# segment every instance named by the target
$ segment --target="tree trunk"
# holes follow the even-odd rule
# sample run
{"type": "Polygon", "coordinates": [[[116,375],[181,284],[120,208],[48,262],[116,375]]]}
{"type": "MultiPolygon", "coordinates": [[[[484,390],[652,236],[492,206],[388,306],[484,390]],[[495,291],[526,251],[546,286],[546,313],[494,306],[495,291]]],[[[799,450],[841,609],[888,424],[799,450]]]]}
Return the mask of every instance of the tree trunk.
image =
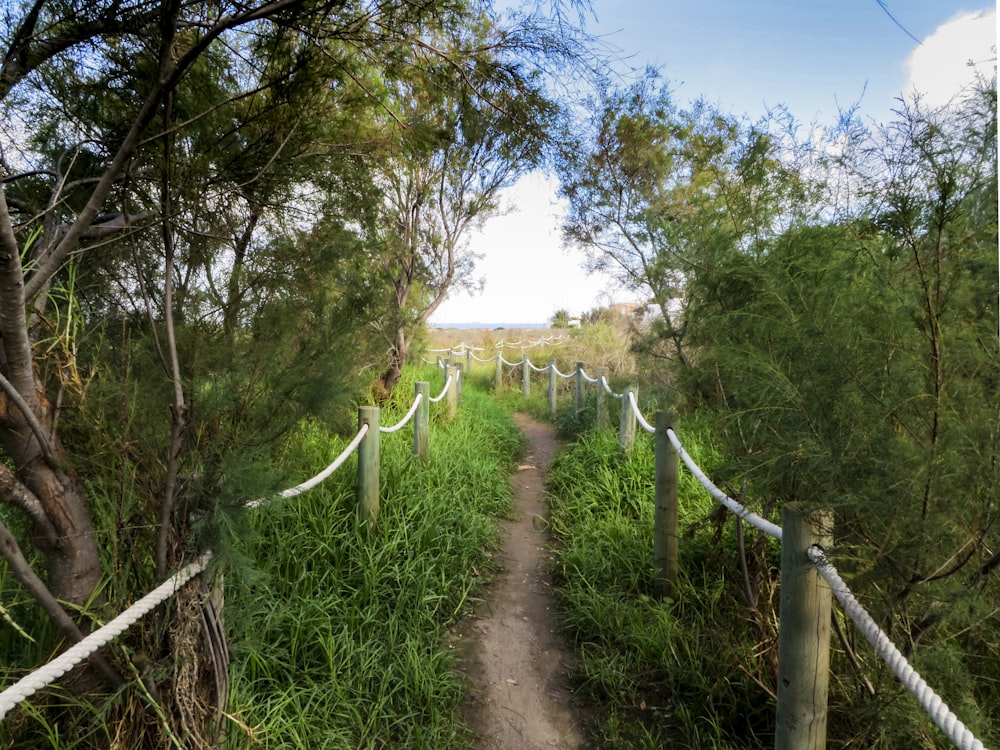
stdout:
{"type": "Polygon", "coordinates": [[[389,364],[382,376],[380,381],[385,397],[389,397],[401,378],[406,361],[410,344],[404,328],[400,327],[397,330],[395,343],[391,351],[389,364]]]}
{"type": "MultiPolygon", "coordinates": [[[[0,370],[8,387],[0,397],[0,438],[21,482],[37,501],[37,507],[23,509],[35,518],[33,543],[45,556],[51,592],[58,598],[77,605],[86,604],[102,577],[92,522],[81,485],[73,473],[66,469],[64,452],[54,429],[54,414],[43,383],[37,378],[29,339],[24,274],[20,261],[19,247],[13,233],[4,193],[0,187],[0,370]]],[[[18,505],[16,497],[8,496],[2,500],[18,505]]]]}
{"type": "MultiPolygon", "coordinates": [[[[5,397],[0,402],[0,430],[6,451],[17,469],[18,478],[38,500],[48,524],[34,524],[33,544],[44,554],[48,572],[48,586],[55,597],[77,605],[86,604],[101,580],[100,562],[91,519],[82,487],[73,473],[62,468],[64,456],[61,445],[56,441],[52,448],[58,465],[54,467],[48,463],[38,442],[25,428],[17,424],[19,414],[5,397]]],[[[38,399],[45,406],[39,420],[43,425],[51,424],[51,411],[46,400],[38,399]]]]}

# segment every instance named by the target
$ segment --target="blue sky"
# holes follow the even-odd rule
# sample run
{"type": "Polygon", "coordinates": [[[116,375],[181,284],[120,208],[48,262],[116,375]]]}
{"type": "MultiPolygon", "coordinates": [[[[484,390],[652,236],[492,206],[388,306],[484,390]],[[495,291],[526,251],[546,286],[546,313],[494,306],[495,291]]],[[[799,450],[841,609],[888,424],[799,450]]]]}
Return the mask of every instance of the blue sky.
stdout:
{"type": "MultiPolygon", "coordinates": [[[[994,4],[948,0],[884,0],[884,5],[905,29],[894,22],[876,0],[797,0],[698,0],[598,0],[592,4],[597,21],[588,23],[590,30],[621,50],[627,65],[640,68],[649,63],[660,66],[682,102],[702,96],[730,113],[759,116],[770,106],[785,104],[799,120],[830,120],[840,107],[861,100],[862,111],[882,120],[908,82],[907,60],[919,45],[906,33],[925,41],[940,27],[957,16],[996,9],[994,4]]],[[[931,53],[942,59],[946,53],[941,49],[931,53]]],[[[991,24],[995,41],[996,19],[991,24]]],[[[960,56],[967,50],[951,50],[960,56]]]]}
{"type": "MultiPolygon", "coordinates": [[[[992,75],[996,68],[996,4],[948,0],[882,0],[904,31],[875,0],[594,0],[586,29],[619,52],[619,71],[658,66],[682,106],[701,97],[728,113],[758,119],[771,107],[783,105],[802,123],[834,123],[839,109],[859,102],[859,114],[868,120],[887,121],[898,97],[916,86],[931,104],[941,105],[972,75],[966,61],[977,62],[992,75]]],[[[507,194],[509,214],[492,219],[472,239],[470,248],[483,256],[476,266],[486,285],[482,294],[455,293],[432,317],[432,324],[481,322],[490,325],[546,322],[558,308],[575,313],[635,296],[615,288],[607,279],[583,273],[581,250],[562,247],[559,229],[561,208],[556,197],[556,184],[542,175],[531,175],[507,194]]]]}

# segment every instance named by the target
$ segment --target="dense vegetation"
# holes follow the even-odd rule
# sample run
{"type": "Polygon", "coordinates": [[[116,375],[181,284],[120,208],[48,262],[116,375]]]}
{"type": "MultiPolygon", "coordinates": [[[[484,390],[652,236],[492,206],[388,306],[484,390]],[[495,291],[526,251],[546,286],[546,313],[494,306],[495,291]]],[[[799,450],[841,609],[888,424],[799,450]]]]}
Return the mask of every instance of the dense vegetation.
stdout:
{"type": "MultiPolygon", "coordinates": [[[[541,16],[497,12],[477,0],[203,2],[18,0],[5,4],[0,75],[0,418],[0,552],[3,556],[4,665],[12,679],[98,626],[209,546],[219,553],[206,585],[222,596],[222,572],[240,560],[232,540],[246,533],[243,502],[272,493],[289,479],[283,453],[305,423],[341,436],[349,430],[359,398],[390,402],[414,339],[448,290],[473,282],[467,231],[497,210],[497,192],[544,158],[544,136],[561,110],[546,93],[540,65],[570,63],[577,52],[571,30],[541,16]]],[[[67,696],[93,697],[97,711],[69,721],[53,706],[38,717],[42,728],[70,722],[77,746],[103,746],[101,726],[115,726],[123,746],[164,746],[216,717],[228,702],[226,644],[215,608],[208,605],[169,609],[155,626],[137,630],[64,684],[67,696]],[[201,678],[181,689],[179,664],[192,664],[201,678]]],[[[191,744],[211,744],[213,731],[193,732],[191,744]]]]}
{"type": "MultiPolygon", "coordinates": [[[[165,609],[2,729],[10,743],[80,747],[210,745],[231,697],[249,726],[283,734],[278,685],[297,664],[256,661],[257,621],[281,615],[277,628],[311,624],[314,616],[247,593],[250,580],[269,591],[321,586],[300,568],[326,555],[367,599],[383,603],[382,557],[359,541],[293,554],[270,534],[302,535],[277,509],[270,529],[244,512],[247,499],[270,496],[353,426],[359,400],[391,405],[425,321],[450,290],[477,284],[467,231],[498,210],[498,193],[530,168],[555,167],[570,206],[564,233],[650,303],[629,352],[618,348],[613,319],[595,310],[574,338],[591,346],[594,362],[643,380],[641,390],[694,416],[721,472],[744,502],[770,515],[792,500],[836,511],[839,565],[866,592],[880,621],[981,733],[995,731],[997,632],[998,403],[996,94],[993,80],[937,112],[905,101],[893,123],[870,130],[846,112],[835,129],[801,129],[784,114],[751,125],[701,104],[681,109],[653,72],[619,86],[601,78],[584,108],[567,96],[580,90],[593,55],[558,2],[554,16],[498,11],[478,0],[268,0],[237,2],[19,0],[5,4],[0,73],[0,539],[0,654],[9,678],[21,675],[118,612],[208,546],[217,552],[206,596],[165,609]],[[219,607],[254,611],[255,621],[219,620],[219,607]],[[370,580],[350,557],[371,556],[370,580]],[[570,71],[574,87],[556,85],[570,71]]],[[[450,743],[444,717],[427,718],[408,732],[390,713],[455,697],[446,681],[405,693],[356,692],[350,699],[389,710],[326,728],[330,743],[450,743]]],[[[751,539],[757,570],[746,599],[756,631],[734,635],[749,689],[769,693],[770,677],[753,659],[768,658],[773,606],[766,544],[751,539]]],[[[849,687],[837,698],[855,707],[840,735],[866,746],[934,742],[923,735],[881,735],[876,717],[902,710],[892,688],[877,682],[874,701],[856,703],[849,687]]],[[[412,611],[405,653],[427,655],[470,584],[429,596],[430,615],[412,611]]],[[[367,660],[363,633],[350,628],[305,634],[329,643],[327,670],[341,657],[367,660]]],[[[445,477],[410,467],[404,481],[427,482],[429,499],[445,477]]],[[[727,531],[704,542],[703,556],[726,555],[727,531]]],[[[313,498],[301,503],[303,529],[318,524],[313,498]]],[[[481,546],[486,522],[444,516],[442,524],[470,521],[481,546]]],[[[589,638],[580,617],[570,619],[575,638],[589,638]]],[[[327,502],[344,505],[334,485],[327,502]]]]}
{"type": "MultiPolygon", "coordinates": [[[[846,113],[837,131],[808,143],[782,118],[749,126],[700,105],[681,111],[652,75],[623,90],[608,87],[595,103],[590,131],[562,166],[564,191],[571,204],[565,235],[589,248],[594,266],[616,269],[622,281],[651,299],[658,313],[634,330],[641,389],[693,420],[695,444],[713,446],[713,476],[744,504],[776,520],[784,502],[834,511],[835,561],[877,620],[928,680],[987,743],[996,742],[1000,649],[997,531],[1000,447],[1000,342],[998,328],[996,82],[986,82],[938,111],[903,101],[893,122],[870,131],[846,113]]],[[[733,561],[733,534],[705,529],[709,520],[697,503],[688,519],[692,546],[700,551],[687,575],[699,584],[672,604],[652,604],[642,564],[608,553],[582,562],[571,555],[580,534],[592,548],[601,535],[649,533],[638,506],[621,511],[622,495],[603,486],[634,483],[634,459],[604,467],[593,487],[582,478],[598,436],[582,441],[555,478],[574,477],[556,504],[567,528],[567,616],[574,636],[586,645],[586,682],[616,706],[609,725],[637,734],[620,712],[642,703],[666,708],[648,722],[649,732],[679,727],[689,747],[706,747],[706,729],[719,747],[758,747],[773,730],[758,709],[774,690],[774,571],[767,544],[758,538],[744,542],[742,584],[732,562],[712,569],[701,555],[733,561]],[[726,631],[726,642],[694,657],[666,639],[675,618],[696,633],[726,631]],[[584,581],[614,579],[628,588],[587,602],[572,580],[578,573],[584,581]],[[693,723],[674,706],[677,673],[702,686],[682,710],[700,712],[693,723]],[[701,662],[732,646],[728,668],[701,662]],[[690,621],[689,598],[710,625],[690,621]],[[739,727],[727,719],[736,705],[739,727]]],[[[943,741],[877,662],[860,655],[861,665],[838,665],[830,743],[842,747],[939,747],[943,741]]],[[[652,746],[653,739],[640,733],[634,746],[652,746]]]]}

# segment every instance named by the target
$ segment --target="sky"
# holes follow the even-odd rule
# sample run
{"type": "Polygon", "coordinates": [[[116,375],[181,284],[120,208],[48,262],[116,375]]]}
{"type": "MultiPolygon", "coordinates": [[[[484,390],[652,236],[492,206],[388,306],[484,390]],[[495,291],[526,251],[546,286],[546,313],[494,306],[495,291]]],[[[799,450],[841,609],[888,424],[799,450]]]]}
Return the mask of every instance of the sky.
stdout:
{"type": "MultiPolygon", "coordinates": [[[[781,104],[801,123],[834,123],[839,111],[857,104],[860,116],[873,122],[887,122],[900,97],[918,90],[928,105],[944,105],[974,74],[970,61],[990,76],[996,71],[997,6],[980,0],[693,0],[594,0],[586,29],[617,51],[619,72],[640,71],[648,65],[659,67],[681,106],[701,98],[731,114],[756,119],[781,104]]],[[[617,288],[606,276],[590,276],[583,270],[584,254],[579,248],[563,248],[560,229],[561,207],[554,178],[533,172],[504,194],[505,213],[492,219],[470,237],[470,249],[480,256],[475,274],[486,282],[481,293],[453,292],[430,319],[433,326],[479,323],[485,325],[546,324],[560,308],[576,315],[613,302],[632,301],[636,295],[617,288]]]]}

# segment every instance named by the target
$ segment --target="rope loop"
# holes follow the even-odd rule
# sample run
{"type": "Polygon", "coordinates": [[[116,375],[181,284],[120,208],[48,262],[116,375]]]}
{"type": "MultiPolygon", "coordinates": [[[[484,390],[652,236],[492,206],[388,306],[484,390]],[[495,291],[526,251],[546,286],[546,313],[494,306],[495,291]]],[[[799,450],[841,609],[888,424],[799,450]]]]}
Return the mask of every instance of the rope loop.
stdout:
{"type": "Polygon", "coordinates": [[[380,426],[379,429],[381,433],[393,433],[399,430],[408,423],[414,414],[415,414],[424,394],[420,393],[415,396],[413,403],[404,417],[396,425],[389,427],[380,426]]]}
{"type": "Polygon", "coordinates": [[[4,718],[15,706],[40,690],[54,682],[118,636],[151,611],[176,593],[189,581],[205,569],[212,557],[212,551],[205,551],[197,561],[187,565],[151,592],[147,594],[108,623],[94,631],[41,668],[24,677],[0,693],[0,719],[4,718]]]}
{"type": "Polygon", "coordinates": [[[650,434],[655,434],[655,427],[646,420],[640,411],[638,406],[634,392],[630,391],[628,393],[628,397],[631,408],[641,426],[650,434]]]}
{"type": "Polygon", "coordinates": [[[435,403],[439,402],[444,398],[448,391],[451,384],[453,378],[453,374],[449,373],[448,377],[440,394],[436,397],[430,397],[429,400],[431,403],[435,403]]]}
{"type": "Polygon", "coordinates": [[[600,378],[601,384],[604,388],[607,393],[614,398],[621,399],[624,394],[620,393],[614,393],[612,389],[611,389],[605,376],[602,375],[600,378]]]}
{"type": "Polygon", "coordinates": [[[547,370],[548,366],[539,367],[533,364],[530,359],[526,359],[528,367],[536,372],[542,372],[547,370]]]}

